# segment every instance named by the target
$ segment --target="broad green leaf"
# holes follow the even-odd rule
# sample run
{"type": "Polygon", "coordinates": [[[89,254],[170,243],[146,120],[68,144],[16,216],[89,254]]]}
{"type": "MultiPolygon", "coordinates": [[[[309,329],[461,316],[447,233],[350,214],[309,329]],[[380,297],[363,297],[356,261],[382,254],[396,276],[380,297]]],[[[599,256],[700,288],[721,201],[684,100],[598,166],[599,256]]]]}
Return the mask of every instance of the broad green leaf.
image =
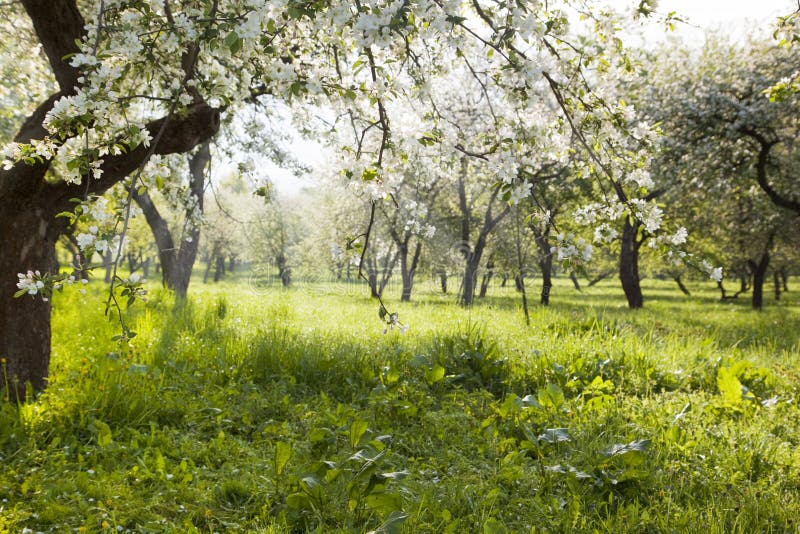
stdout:
{"type": "Polygon", "coordinates": [[[425,373],[425,379],[428,384],[432,385],[444,379],[445,373],[445,368],[437,364],[429,368],[425,373]]]}
{"type": "Polygon", "coordinates": [[[276,445],[275,457],[274,459],[276,475],[281,475],[291,456],[292,452],[292,446],[290,443],[282,442],[278,442],[276,445]]]}
{"type": "Polygon", "coordinates": [[[563,391],[557,384],[550,383],[544,388],[539,390],[537,398],[540,404],[544,407],[551,407],[558,410],[563,404],[565,399],[563,391]]]}
{"type": "Polygon", "coordinates": [[[483,534],[507,534],[509,531],[505,525],[498,520],[494,518],[490,518],[486,520],[483,526],[483,534]]]}
{"type": "Polygon", "coordinates": [[[402,498],[398,495],[390,493],[374,493],[367,496],[365,500],[367,507],[373,510],[388,512],[399,510],[402,506],[402,498]]]}
{"type": "Polygon", "coordinates": [[[350,426],[350,441],[351,447],[355,449],[358,445],[368,428],[368,422],[361,420],[355,420],[350,426]]]}
{"type": "Polygon", "coordinates": [[[718,370],[717,379],[717,386],[725,402],[735,406],[741,404],[743,399],[743,387],[732,368],[722,367],[718,370]]]}
{"type": "Polygon", "coordinates": [[[373,531],[369,531],[368,534],[397,534],[401,531],[401,526],[409,516],[407,514],[399,510],[395,510],[390,513],[388,517],[380,527],[373,531]]]}

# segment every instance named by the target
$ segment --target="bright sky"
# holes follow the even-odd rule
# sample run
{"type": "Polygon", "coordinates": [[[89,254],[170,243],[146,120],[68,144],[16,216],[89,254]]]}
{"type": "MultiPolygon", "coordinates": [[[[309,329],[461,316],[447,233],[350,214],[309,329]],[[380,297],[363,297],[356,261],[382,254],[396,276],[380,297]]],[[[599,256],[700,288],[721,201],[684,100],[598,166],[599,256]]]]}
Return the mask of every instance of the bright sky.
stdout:
{"type": "MultiPolygon", "coordinates": [[[[674,11],[685,20],[688,24],[676,24],[676,30],[672,33],[689,43],[699,46],[703,43],[705,30],[715,30],[720,31],[734,38],[743,38],[755,31],[769,36],[778,16],[788,14],[797,9],[797,0],[659,0],[657,12],[663,15],[674,11]]],[[[296,194],[304,187],[312,186],[313,182],[295,177],[287,172],[267,164],[268,171],[276,189],[279,193],[291,195],[296,194]]],[[[664,30],[663,26],[645,22],[644,38],[646,43],[652,43],[666,39],[667,34],[664,30]]],[[[301,143],[298,151],[304,155],[305,160],[312,162],[320,160],[320,147],[312,143],[301,143]]],[[[604,0],[613,8],[622,12],[630,11],[637,4],[639,0],[604,0]]]]}
{"type": "MultiPolygon", "coordinates": [[[[798,9],[797,0],[659,0],[657,12],[663,15],[674,11],[685,20],[688,24],[677,24],[675,33],[687,42],[699,45],[703,42],[705,30],[718,30],[735,38],[742,37],[755,31],[766,35],[770,34],[778,16],[788,14],[798,9]]],[[[638,4],[638,0],[605,0],[608,4],[620,11],[627,11],[638,4]]],[[[646,33],[646,40],[663,40],[665,34],[662,28],[649,27],[646,33]]]]}

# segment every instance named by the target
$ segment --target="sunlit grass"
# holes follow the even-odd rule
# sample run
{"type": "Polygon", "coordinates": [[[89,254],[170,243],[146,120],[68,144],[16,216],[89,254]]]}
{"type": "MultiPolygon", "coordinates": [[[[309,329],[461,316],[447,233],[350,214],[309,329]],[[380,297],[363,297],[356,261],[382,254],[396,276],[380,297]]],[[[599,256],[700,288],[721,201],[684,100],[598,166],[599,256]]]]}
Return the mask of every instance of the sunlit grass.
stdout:
{"type": "Polygon", "coordinates": [[[526,326],[518,292],[494,285],[488,297],[469,310],[456,306],[454,295],[440,295],[433,280],[421,280],[413,302],[400,304],[392,287],[385,302],[410,329],[384,331],[375,303],[361,286],[302,281],[288,291],[253,283],[244,272],[234,279],[206,285],[193,280],[188,305],[176,307],[171,296],[154,287],[148,302],[129,311],[136,338],[125,348],[110,340],[120,327],[103,316],[101,287],[86,296],[65,293],[56,300],[51,386],[34,404],[0,407],[0,532],[41,531],[222,532],[363,532],[383,528],[385,532],[672,531],[746,532],[795,530],[800,511],[795,483],[800,473],[800,412],[797,401],[800,342],[800,298],[793,291],[755,313],[746,300],[721,303],[711,283],[693,283],[689,299],[668,282],[645,282],[646,309],[630,312],[613,280],[577,293],[568,280],[558,279],[549,308],[536,305],[536,288],[529,288],[531,324],[526,326]]]}

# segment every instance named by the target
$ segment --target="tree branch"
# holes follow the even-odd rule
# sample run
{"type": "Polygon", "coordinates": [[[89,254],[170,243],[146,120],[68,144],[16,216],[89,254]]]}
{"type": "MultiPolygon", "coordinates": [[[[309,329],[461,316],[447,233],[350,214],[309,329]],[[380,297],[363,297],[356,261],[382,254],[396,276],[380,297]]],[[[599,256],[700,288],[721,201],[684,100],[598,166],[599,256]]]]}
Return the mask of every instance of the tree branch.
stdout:
{"type": "MultiPolygon", "coordinates": [[[[187,152],[217,133],[220,123],[219,111],[203,102],[191,105],[186,116],[175,116],[171,117],[163,134],[153,150],[153,154],[164,155],[187,152]]],[[[115,156],[105,157],[101,168],[103,172],[101,179],[84,178],[90,181],[87,188],[86,184],[73,184],[61,183],[52,185],[49,189],[49,196],[55,200],[60,209],[65,209],[71,205],[69,198],[83,197],[86,192],[101,195],[136,169],[148,155],[149,148],[141,145],[132,151],[115,156]]],[[[146,128],[154,138],[168,118],[165,117],[149,123],[146,128]]]]}

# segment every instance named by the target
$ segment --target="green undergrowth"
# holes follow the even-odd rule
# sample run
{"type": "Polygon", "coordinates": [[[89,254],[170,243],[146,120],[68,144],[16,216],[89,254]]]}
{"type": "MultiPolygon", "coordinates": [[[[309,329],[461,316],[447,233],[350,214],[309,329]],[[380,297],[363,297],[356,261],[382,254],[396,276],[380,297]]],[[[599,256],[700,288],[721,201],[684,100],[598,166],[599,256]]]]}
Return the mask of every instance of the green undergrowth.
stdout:
{"type": "Polygon", "coordinates": [[[317,532],[321,533],[734,532],[796,531],[800,514],[800,412],[797,395],[800,306],[794,292],[757,314],[742,303],[719,303],[710,291],[688,300],[670,287],[653,282],[645,310],[626,311],[612,285],[575,292],[560,284],[552,308],[532,307],[531,327],[525,326],[514,290],[498,293],[466,311],[455,306],[451,298],[424,291],[415,303],[389,306],[410,329],[383,331],[375,303],[348,288],[301,286],[289,291],[253,292],[232,283],[191,287],[192,298],[181,307],[159,291],[129,314],[136,336],[130,346],[120,347],[111,340],[119,326],[103,318],[100,293],[59,295],[55,303],[52,375],[49,390],[29,405],[0,405],[0,532],[317,532]]]}

